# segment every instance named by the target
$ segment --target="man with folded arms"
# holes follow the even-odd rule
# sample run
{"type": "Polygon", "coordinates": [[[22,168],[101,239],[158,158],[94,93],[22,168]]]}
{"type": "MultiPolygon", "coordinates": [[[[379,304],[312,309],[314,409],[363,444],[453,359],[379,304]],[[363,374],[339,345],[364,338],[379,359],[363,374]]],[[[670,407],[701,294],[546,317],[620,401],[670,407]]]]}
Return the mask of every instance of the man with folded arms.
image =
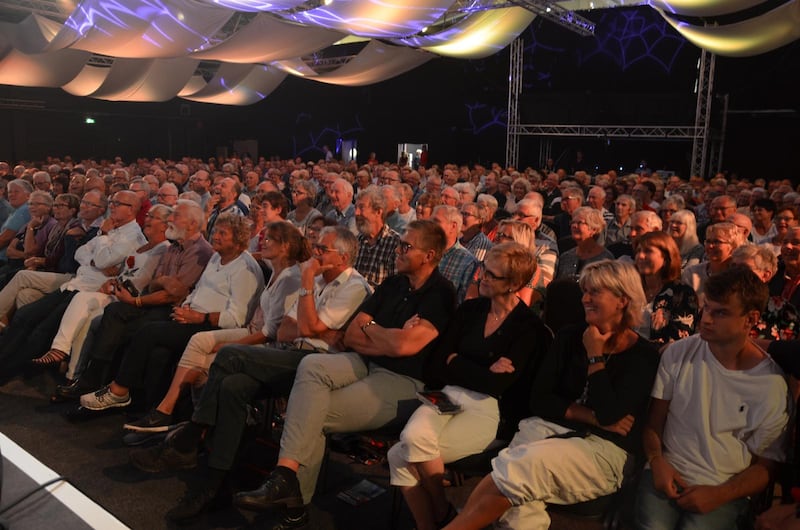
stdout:
{"type": "Polygon", "coordinates": [[[416,392],[423,389],[422,375],[424,362],[443,332],[454,310],[455,293],[452,284],[440,274],[437,267],[446,246],[446,238],[442,229],[432,221],[413,221],[398,245],[396,258],[398,274],[387,279],[363,305],[346,330],[344,344],[349,351],[333,355],[321,354],[308,355],[300,363],[289,399],[277,466],[260,489],[236,494],[235,503],[242,508],[259,510],[285,506],[288,510],[274,528],[300,528],[309,521],[305,505],[311,501],[325,449],[325,434],[337,432],[353,432],[378,428],[394,421],[407,419],[414,407],[405,405],[417,405],[416,392]]]}
{"type": "MultiPolygon", "coordinates": [[[[285,315],[277,331],[277,342],[265,345],[228,345],[221,348],[209,371],[209,377],[189,424],[179,429],[161,445],[131,453],[131,463],[140,470],[153,473],[196,466],[197,452],[203,432],[212,427],[209,439],[213,449],[209,459],[207,476],[183,498],[182,502],[167,514],[168,519],[177,521],[191,517],[206,509],[220,492],[225,477],[233,465],[247,416],[246,405],[265,387],[272,396],[288,395],[298,365],[304,356],[314,352],[339,352],[344,333],[343,329],[358,307],[371,292],[368,283],[353,267],[358,248],[357,240],[346,228],[337,226],[322,229],[318,243],[314,245],[314,257],[301,264],[301,287],[298,298],[285,315]]],[[[146,420],[125,425],[129,429],[144,432],[148,431],[146,420]]]]}

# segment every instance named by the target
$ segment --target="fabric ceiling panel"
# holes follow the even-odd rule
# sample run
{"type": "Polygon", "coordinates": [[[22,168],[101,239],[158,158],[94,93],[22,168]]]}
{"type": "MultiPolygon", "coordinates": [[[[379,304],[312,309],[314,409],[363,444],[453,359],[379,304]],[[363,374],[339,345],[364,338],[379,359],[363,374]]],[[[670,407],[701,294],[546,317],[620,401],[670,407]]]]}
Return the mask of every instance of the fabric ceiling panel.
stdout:
{"type": "Polygon", "coordinates": [[[271,12],[288,10],[304,4],[308,0],[274,0],[270,1],[254,0],[197,0],[197,3],[226,7],[236,11],[249,12],[271,12]]]}
{"type": "Polygon", "coordinates": [[[302,26],[283,21],[269,14],[259,14],[243,28],[235,33],[224,42],[210,49],[195,53],[190,56],[200,59],[239,63],[263,63],[293,57],[302,56],[325,48],[344,37],[344,34],[323,28],[302,26]]]}
{"type": "Polygon", "coordinates": [[[196,98],[212,97],[230,90],[237,86],[241,82],[252,72],[255,66],[230,63],[222,63],[219,68],[211,79],[198,91],[191,93],[187,92],[185,87],[178,95],[185,98],[196,98]]]}
{"type": "Polygon", "coordinates": [[[274,68],[264,65],[256,65],[246,77],[234,87],[212,94],[208,91],[201,91],[196,95],[189,96],[184,99],[201,102],[230,105],[250,105],[263,99],[276,89],[285,78],[287,74],[274,68]]]}
{"type": "Polygon", "coordinates": [[[0,61],[0,84],[34,87],[59,87],[71,81],[80,74],[91,54],[76,50],[61,50],[44,54],[25,54],[15,50],[10,50],[0,61]]]}
{"type": "Polygon", "coordinates": [[[209,40],[230,18],[234,12],[227,9],[205,6],[186,0],[85,0],[70,17],[52,44],[58,46],[67,46],[109,56],[132,58],[145,57],[149,58],[183,56],[208,44],[209,40]]]}
{"type": "Polygon", "coordinates": [[[379,38],[395,38],[399,36],[415,34],[439,20],[454,0],[363,0],[361,1],[333,1],[328,5],[285,16],[300,23],[340,30],[355,35],[379,38]]]}
{"type": "Polygon", "coordinates": [[[738,57],[752,56],[773,50],[800,38],[800,0],[794,0],[762,15],[742,22],[727,25],[700,27],[678,22],[661,12],[662,16],[683,36],[692,43],[713,53],[725,56],[738,57]]]}
{"type": "Polygon", "coordinates": [[[436,34],[419,36],[395,41],[408,46],[418,47],[437,54],[451,57],[476,59],[486,57],[499,51],[505,47],[527,28],[536,15],[523,8],[514,7],[480,12],[474,14],[459,23],[436,34]]]}
{"type": "Polygon", "coordinates": [[[649,4],[656,9],[675,14],[689,16],[714,16],[728,14],[748,9],[763,3],[766,0],[649,0],[649,4]]]}
{"type": "Polygon", "coordinates": [[[115,101],[165,101],[175,97],[176,93],[184,87],[195,71],[200,61],[182,58],[180,59],[159,59],[137,60],[129,59],[125,60],[117,59],[102,86],[90,96],[98,98],[115,101]]]}
{"type": "Polygon", "coordinates": [[[63,90],[75,96],[89,96],[100,88],[110,72],[110,67],[97,66],[91,65],[86,65],[74,79],[62,86],[63,90]]]}
{"type": "Polygon", "coordinates": [[[375,83],[386,80],[406,72],[430,60],[433,56],[423,52],[402,47],[392,46],[376,41],[371,41],[358,55],[343,66],[331,73],[320,75],[304,75],[304,69],[295,61],[289,61],[281,65],[283,69],[297,75],[325,83],[347,86],[361,86],[375,83]]]}
{"type": "Polygon", "coordinates": [[[0,32],[8,37],[15,49],[27,54],[35,54],[44,52],[49,50],[50,43],[64,25],[35,14],[31,14],[18,24],[0,23],[0,32]]]}

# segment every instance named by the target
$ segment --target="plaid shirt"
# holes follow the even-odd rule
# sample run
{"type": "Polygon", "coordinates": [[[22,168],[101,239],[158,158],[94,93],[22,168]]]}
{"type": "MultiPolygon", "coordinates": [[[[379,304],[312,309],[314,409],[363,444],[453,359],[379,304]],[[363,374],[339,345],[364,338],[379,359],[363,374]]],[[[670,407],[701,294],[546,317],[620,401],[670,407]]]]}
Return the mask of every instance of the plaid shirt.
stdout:
{"type": "Polygon", "coordinates": [[[454,245],[445,251],[438,267],[441,274],[446,278],[451,281],[456,289],[457,297],[457,303],[460,304],[464,299],[469,285],[478,266],[478,261],[473,255],[457,241],[454,245]]]}
{"type": "Polygon", "coordinates": [[[463,237],[461,241],[464,247],[472,253],[480,261],[482,262],[488,250],[492,248],[492,243],[486,235],[479,231],[477,234],[468,241],[464,242],[463,237]]]}
{"type": "Polygon", "coordinates": [[[396,274],[396,266],[395,262],[397,246],[401,236],[384,224],[383,228],[375,244],[371,246],[368,237],[360,233],[357,236],[359,247],[355,268],[373,287],[377,287],[388,277],[396,274]]]}

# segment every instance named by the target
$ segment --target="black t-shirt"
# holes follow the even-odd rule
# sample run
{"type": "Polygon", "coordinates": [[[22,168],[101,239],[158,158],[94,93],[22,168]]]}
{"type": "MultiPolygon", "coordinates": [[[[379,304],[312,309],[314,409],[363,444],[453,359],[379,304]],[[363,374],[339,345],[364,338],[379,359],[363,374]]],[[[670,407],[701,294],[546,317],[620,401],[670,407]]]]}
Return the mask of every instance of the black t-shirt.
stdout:
{"type": "Polygon", "coordinates": [[[405,357],[365,356],[365,361],[370,361],[396,373],[422,380],[424,363],[428,355],[433,351],[446,328],[455,311],[456,295],[452,283],[441,275],[437,268],[418,290],[412,290],[409,279],[404,275],[391,276],[378,286],[373,295],[364,302],[358,310],[371,316],[378,325],[387,328],[402,328],[408,319],[415,315],[430,322],[439,331],[439,336],[422,348],[418,354],[405,357]]]}

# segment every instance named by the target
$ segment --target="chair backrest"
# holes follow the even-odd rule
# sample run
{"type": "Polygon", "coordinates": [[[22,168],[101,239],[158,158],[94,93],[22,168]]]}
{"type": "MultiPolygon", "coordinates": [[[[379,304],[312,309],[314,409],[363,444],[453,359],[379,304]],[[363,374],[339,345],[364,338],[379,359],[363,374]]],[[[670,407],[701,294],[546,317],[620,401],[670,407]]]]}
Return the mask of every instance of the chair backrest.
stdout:
{"type": "Polygon", "coordinates": [[[578,324],[585,321],[584,309],[581,301],[582,293],[579,285],[573,279],[563,278],[553,280],[546,288],[543,317],[544,322],[554,335],[565,325],[578,324]]]}

